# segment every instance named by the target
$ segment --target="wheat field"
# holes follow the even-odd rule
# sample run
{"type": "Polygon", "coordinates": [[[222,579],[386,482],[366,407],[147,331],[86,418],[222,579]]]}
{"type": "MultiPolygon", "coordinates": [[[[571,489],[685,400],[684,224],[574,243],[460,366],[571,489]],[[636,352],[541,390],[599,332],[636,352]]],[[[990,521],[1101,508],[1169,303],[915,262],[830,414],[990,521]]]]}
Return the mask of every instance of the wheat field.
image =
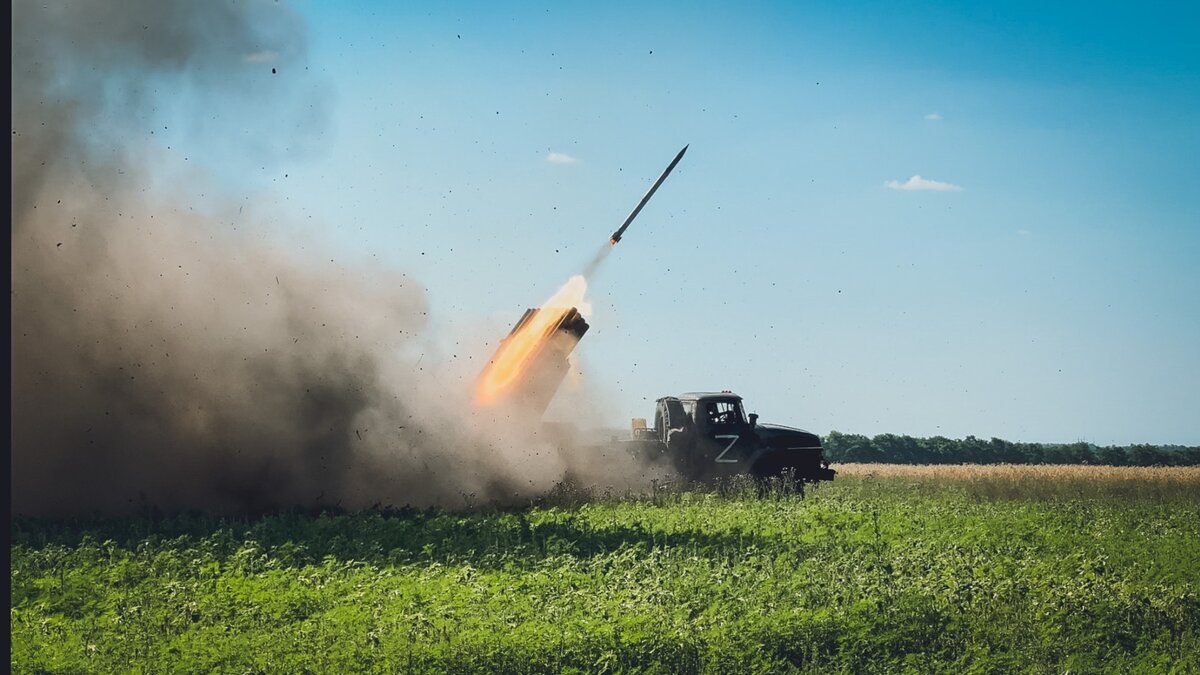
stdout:
{"type": "Polygon", "coordinates": [[[839,479],[850,478],[869,481],[874,479],[920,483],[932,488],[959,489],[977,496],[1000,498],[1043,498],[1056,495],[1073,498],[1127,497],[1134,498],[1157,498],[1180,497],[1200,492],[1200,467],[1119,467],[1113,466],[1006,464],[914,465],[866,463],[835,464],[839,479]]]}

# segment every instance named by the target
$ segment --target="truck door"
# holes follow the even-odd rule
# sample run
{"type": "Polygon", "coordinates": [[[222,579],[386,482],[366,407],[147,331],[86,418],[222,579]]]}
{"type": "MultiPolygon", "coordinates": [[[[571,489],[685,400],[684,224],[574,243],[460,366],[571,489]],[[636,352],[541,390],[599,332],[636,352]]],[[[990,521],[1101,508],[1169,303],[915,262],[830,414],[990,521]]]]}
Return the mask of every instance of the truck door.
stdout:
{"type": "Polygon", "coordinates": [[[691,420],[685,411],[681,401],[676,398],[665,398],[660,403],[659,413],[661,420],[658,425],[663,435],[663,441],[668,442],[668,430],[686,429],[690,426],[691,420]]]}
{"type": "Polygon", "coordinates": [[[678,398],[669,397],[660,399],[656,415],[656,424],[663,443],[676,469],[686,476],[695,476],[694,457],[695,431],[691,417],[683,404],[678,398]]]}

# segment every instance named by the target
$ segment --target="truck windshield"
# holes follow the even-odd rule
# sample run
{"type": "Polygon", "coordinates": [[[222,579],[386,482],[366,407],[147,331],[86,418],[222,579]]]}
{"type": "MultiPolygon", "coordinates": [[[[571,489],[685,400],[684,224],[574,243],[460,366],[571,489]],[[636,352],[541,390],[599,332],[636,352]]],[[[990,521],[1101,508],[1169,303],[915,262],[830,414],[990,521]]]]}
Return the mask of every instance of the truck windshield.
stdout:
{"type": "Polygon", "coordinates": [[[708,420],[710,426],[717,427],[726,427],[739,426],[745,424],[745,419],[740,401],[712,401],[707,404],[708,420]]]}

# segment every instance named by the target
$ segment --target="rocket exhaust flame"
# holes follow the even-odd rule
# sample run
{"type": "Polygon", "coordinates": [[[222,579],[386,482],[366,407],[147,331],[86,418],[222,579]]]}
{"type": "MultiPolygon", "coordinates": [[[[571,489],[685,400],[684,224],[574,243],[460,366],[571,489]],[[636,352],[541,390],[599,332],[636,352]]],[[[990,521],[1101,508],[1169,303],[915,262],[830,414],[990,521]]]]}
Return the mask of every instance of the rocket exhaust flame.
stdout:
{"type": "Polygon", "coordinates": [[[580,316],[580,310],[589,310],[584,301],[587,285],[585,276],[577,275],[570,279],[549,299],[539,308],[530,310],[503,341],[476,382],[475,403],[480,406],[492,406],[511,399],[532,397],[548,400],[547,391],[538,391],[538,384],[552,388],[548,393],[552,396],[563,373],[552,382],[538,383],[544,374],[534,371],[550,367],[552,361],[543,366],[539,361],[549,359],[555,355],[541,356],[548,350],[562,352],[563,361],[587,326],[580,316]],[[574,336],[558,337],[565,331],[569,334],[572,330],[568,323],[575,325],[574,336]]]}

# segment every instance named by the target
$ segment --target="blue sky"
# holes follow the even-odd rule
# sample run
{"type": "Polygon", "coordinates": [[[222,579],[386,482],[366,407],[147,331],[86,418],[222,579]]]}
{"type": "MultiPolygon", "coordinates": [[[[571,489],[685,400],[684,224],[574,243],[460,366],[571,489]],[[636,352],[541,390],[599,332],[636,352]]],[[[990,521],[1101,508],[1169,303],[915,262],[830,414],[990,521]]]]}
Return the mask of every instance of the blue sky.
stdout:
{"type": "Polygon", "coordinates": [[[519,317],[583,266],[681,146],[691,150],[593,280],[593,330],[579,347],[584,370],[605,394],[612,425],[650,414],[656,396],[697,389],[734,389],[766,420],[825,431],[992,436],[1033,441],[1200,443],[1200,101],[1200,14],[1195,5],[940,4],[919,8],[883,3],[456,5],[300,3],[311,33],[307,71],[299,75],[280,62],[280,77],[304,77],[322,86],[323,120],[315,135],[274,161],[216,146],[196,150],[247,194],[264,192],[348,260],[368,256],[409,273],[428,289],[434,330],[476,359],[519,317]]]}

